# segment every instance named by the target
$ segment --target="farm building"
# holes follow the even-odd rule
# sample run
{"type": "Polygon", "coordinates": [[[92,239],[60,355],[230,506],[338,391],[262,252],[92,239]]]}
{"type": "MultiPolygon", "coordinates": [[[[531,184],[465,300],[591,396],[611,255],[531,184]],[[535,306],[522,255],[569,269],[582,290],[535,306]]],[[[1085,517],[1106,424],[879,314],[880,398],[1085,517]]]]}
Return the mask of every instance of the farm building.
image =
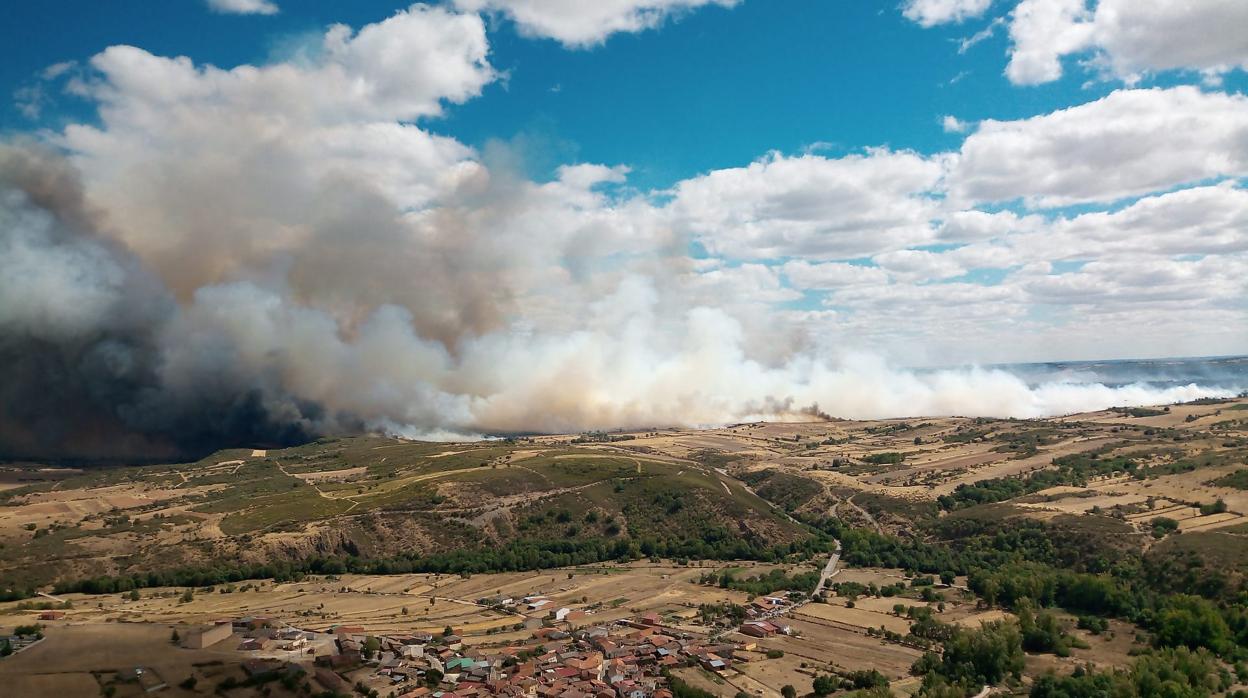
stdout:
{"type": "Polygon", "coordinates": [[[201,627],[184,634],[182,641],[182,646],[191,649],[202,649],[227,639],[233,635],[233,628],[231,624],[226,623],[201,627]]]}

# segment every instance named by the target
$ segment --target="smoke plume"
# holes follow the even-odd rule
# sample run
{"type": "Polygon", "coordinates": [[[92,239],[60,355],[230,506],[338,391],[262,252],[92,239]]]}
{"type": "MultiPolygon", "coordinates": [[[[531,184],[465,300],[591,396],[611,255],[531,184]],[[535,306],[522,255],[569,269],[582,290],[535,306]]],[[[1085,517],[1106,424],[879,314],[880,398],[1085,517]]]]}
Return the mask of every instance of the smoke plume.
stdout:
{"type": "MultiPolygon", "coordinates": [[[[799,352],[772,366],[750,357],[743,323],[721,308],[682,305],[645,276],[626,275],[614,290],[583,309],[576,330],[542,331],[482,319],[502,314],[490,289],[468,288],[481,281],[452,284],[424,305],[385,303],[370,307],[374,278],[351,280],[359,270],[347,254],[322,270],[341,284],[338,314],[310,304],[292,287],[250,279],[200,286],[184,301],[107,230],[107,223],[87,204],[75,168],[49,150],[9,145],[0,150],[0,396],[6,417],[0,424],[0,446],[7,455],[94,458],[177,457],[242,444],[290,444],[322,433],[376,430],[428,438],[493,432],[568,431],[660,424],[705,425],[760,418],[886,417],[949,414],[1033,417],[1112,405],[1169,402],[1220,392],[1191,385],[1168,388],[1052,383],[1033,387],[1005,370],[897,371],[871,355],[846,356],[834,365],[799,352]]],[[[393,224],[363,212],[353,226],[393,224]]],[[[460,236],[471,223],[443,214],[460,236]]],[[[467,245],[448,259],[475,254],[467,245]]]]}
{"type": "MultiPolygon", "coordinates": [[[[1175,274],[1130,262],[1090,265],[1079,279],[1047,276],[1045,260],[1017,259],[1031,248],[967,248],[956,261],[908,247],[934,242],[942,197],[936,195],[947,158],[878,148],[840,158],[767,156],[749,165],[683,181],[666,193],[629,190],[626,167],[563,165],[545,182],[522,175],[522,144],[491,144],[478,150],[432,131],[429,123],[496,80],[480,16],[418,4],[361,30],[335,25],[287,61],[222,69],[115,45],[55,79],[97,109],[98,119],[39,134],[40,141],[0,143],[0,456],[112,459],[188,457],[229,446],[290,444],[322,434],[372,431],[441,439],[496,433],[561,432],[657,425],[713,425],[753,419],[879,418],[953,414],[1028,417],[1234,393],[1237,386],[1171,380],[1164,386],[977,368],[911,372],[892,367],[871,332],[877,320],[906,332],[916,303],[941,311],[930,323],[958,343],[965,328],[1022,322],[1027,297],[1059,303],[1096,296],[1113,310],[1092,319],[1141,326],[1121,305],[1136,296],[1223,327],[1238,307],[1189,308],[1193,298],[1231,296],[1209,288],[1241,288],[1243,261],[1207,258],[1196,272],[1175,274]],[[1016,285],[926,284],[984,264],[1020,268],[1016,285]],[[854,317],[784,306],[804,299],[801,290],[836,290],[838,302],[856,303],[854,317]],[[1105,285],[1121,268],[1131,272],[1131,288],[1105,285]],[[875,268],[838,261],[878,256],[875,268]]],[[[1179,245],[1167,254],[1197,253],[1179,245]]]]}

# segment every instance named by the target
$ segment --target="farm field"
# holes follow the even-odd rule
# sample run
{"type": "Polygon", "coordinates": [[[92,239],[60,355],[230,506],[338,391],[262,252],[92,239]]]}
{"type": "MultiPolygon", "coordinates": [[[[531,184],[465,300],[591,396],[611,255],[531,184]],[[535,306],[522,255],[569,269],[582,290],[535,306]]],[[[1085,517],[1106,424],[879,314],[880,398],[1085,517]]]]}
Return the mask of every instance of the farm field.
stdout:
{"type": "MultiPolygon", "coordinates": [[[[729,670],[683,667],[675,675],[715,695],[777,697],[782,685],[808,686],[821,675],[847,682],[877,672],[898,696],[921,691],[912,669],[949,634],[1033,622],[984,579],[1039,560],[1043,568],[1104,575],[1105,565],[1137,565],[1149,579],[1184,573],[1175,587],[1217,597],[1243,585],[1248,568],[1248,399],[1031,420],[957,418],[740,424],[702,431],[669,429],[432,444],[375,436],[328,439],[288,449],[238,449],[220,452],[194,463],[61,470],[28,464],[6,466],[0,498],[0,573],[11,600],[0,605],[0,629],[40,624],[46,637],[0,662],[0,675],[30,696],[94,695],[112,685],[119,696],[143,687],[114,679],[132,663],[169,682],[165,695],[197,695],[174,684],[193,676],[207,685],[244,681],[243,663],[257,659],[297,660],[340,651],[333,629],[347,627],[362,637],[456,633],[466,652],[487,653],[532,642],[542,628],[625,628],[643,616],[698,642],[731,642],[740,653],[729,670]],[[242,635],[200,651],[176,647],[168,636],[220,621],[252,617],[310,633],[305,651],[239,650],[242,635]],[[777,614],[757,610],[759,595],[792,593],[801,601],[777,614]],[[759,638],[741,632],[748,611],[784,630],[759,638]],[[489,600],[542,597],[538,607],[489,600]],[[49,655],[79,658],[44,671],[49,655]],[[572,621],[553,621],[552,609],[573,610],[572,621]],[[826,588],[814,582],[834,554],[826,588]],[[40,621],[50,608],[64,616],[40,621]]],[[[1063,650],[1028,651],[1017,689],[1047,673],[1069,673],[1079,666],[1127,670],[1149,645],[1150,629],[1121,616],[1092,624],[1076,612],[1039,609],[1063,650]]],[[[243,685],[223,692],[231,698],[261,694],[243,685]]],[[[376,684],[370,669],[342,676],[376,684]]]]}

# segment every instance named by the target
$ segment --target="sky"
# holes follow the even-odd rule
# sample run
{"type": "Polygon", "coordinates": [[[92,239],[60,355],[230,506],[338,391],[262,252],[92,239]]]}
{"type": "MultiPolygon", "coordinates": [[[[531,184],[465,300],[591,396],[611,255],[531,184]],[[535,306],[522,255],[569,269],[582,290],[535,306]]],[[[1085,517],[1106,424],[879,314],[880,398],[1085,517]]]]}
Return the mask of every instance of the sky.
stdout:
{"type": "MultiPolygon", "coordinates": [[[[274,381],[273,391],[381,422],[455,428],[527,428],[532,422],[514,401],[548,399],[552,385],[573,385],[583,403],[548,426],[567,428],[678,414],[691,400],[710,399],[704,422],[774,402],[815,400],[831,376],[893,376],[894,367],[961,367],[1012,362],[1248,354],[1248,4],[1233,0],[907,0],[895,3],[735,0],[453,0],[433,4],[322,0],[16,3],[0,31],[0,146],[8,148],[9,230],[10,295],[42,288],[45,300],[0,315],[0,321],[53,324],[79,341],[108,329],[141,327],[163,386],[198,371],[209,338],[241,383],[274,381]],[[300,331],[335,349],[311,357],[289,343],[300,331]],[[367,384],[367,398],[338,399],[347,384],[367,384]],[[367,355],[369,331],[397,344],[367,355]],[[165,310],[134,318],[135,298],[165,310]]],[[[926,384],[926,412],[961,408],[926,384]]],[[[996,411],[1028,415],[1057,407],[1012,404],[996,411]]],[[[903,409],[913,395],[905,399],[855,413],[903,409]]]]}

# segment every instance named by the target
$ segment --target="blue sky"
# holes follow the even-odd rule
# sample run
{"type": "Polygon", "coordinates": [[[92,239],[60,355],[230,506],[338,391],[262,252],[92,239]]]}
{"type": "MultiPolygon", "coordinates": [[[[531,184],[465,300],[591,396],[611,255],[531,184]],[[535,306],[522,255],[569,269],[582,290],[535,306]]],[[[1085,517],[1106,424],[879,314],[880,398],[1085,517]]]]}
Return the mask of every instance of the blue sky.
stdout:
{"type": "MultiPolygon", "coordinates": [[[[711,7],[682,14],[656,30],[612,35],[602,46],[570,50],[557,41],[519,36],[514,23],[496,17],[489,23],[490,62],[508,77],[486,87],[481,97],[449,108],[445,117],[424,121],[427,128],[481,148],[494,139],[517,145],[535,177],[549,177],[552,168],[567,160],[629,164],[631,185],[658,189],[701,172],[744,164],[773,149],[792,154],[813,146],[834,154],[876,145],[931,153],[957,146],[960,136],[944,132],[939,119],[949,114],[965,120],[1021,118],[1096,99],[1121,85],[1111,81],[1091,81],[1075,64],[1060,81],[1021,88],[1003,78],[1008,40],[1004,29],[960,54],[959,43],[987,26],[1000,11],[959,24],[924,29],[887,4],[794,0],[776,3],[752,1],[731,8],[711,7]]],[[[131,44],[159,55],[188,57],[224,68],[279,59],[335,22],[358,26],[383,19],[406,5],[368,0],[346,3],[334,0],[287,3],[275,16],[214,13],[205,3],[126,0],[104,3],[81,0],[67,3],[16,3],[0,28],[5,61],[0,62],[0,93],[10,94],[37,81],[38,72],[61,61],[84,62],[110,44],[131,44]]],[[[70,96],[50,94],[54,100],[37,120],[23,115],[12,99],[0,105],[0,128],[19,132],[69,119],[91,120],[91,104],[70,96]]],[[[1150,76],[1144,84],[1174,83],[1173,75],[1150,76]]],[[[1242,90],[1243,72],[1229,76],[1229,85],[1242,90]]]]}
{"type": "Polygon", "coordinates": [[[167,288],[178,305],[195,318],[256,315],[223,310],[225,302],[268,292],[262,307],[311,315],[349,340],[372,318],[406,318],[422,371],[438,362],[533,365],[570,352],[587,366],[618,349],[614,364],[657,363],[656,347],[699,366],[708,342],[730,347],[721,366],[724,379],[759,366],[783,372],[758,378],[769,388],[812,366],[836,368],[857,352],[908,365],[1248,353],[1248,49],[1241,35],[1248,9],[1215,0],[1143,4],[1120,0],[900,0],[896,3],[738,0],[620,0],[612,4],[517,0],[449,0],[441,4],[268,0],[119,1],[15,4],[0,27],[0,130],[6,143],[37,141],[66,159],[109,235],[167,288]],[[644,348],[618,332],[637,327],[644,348]]]}

